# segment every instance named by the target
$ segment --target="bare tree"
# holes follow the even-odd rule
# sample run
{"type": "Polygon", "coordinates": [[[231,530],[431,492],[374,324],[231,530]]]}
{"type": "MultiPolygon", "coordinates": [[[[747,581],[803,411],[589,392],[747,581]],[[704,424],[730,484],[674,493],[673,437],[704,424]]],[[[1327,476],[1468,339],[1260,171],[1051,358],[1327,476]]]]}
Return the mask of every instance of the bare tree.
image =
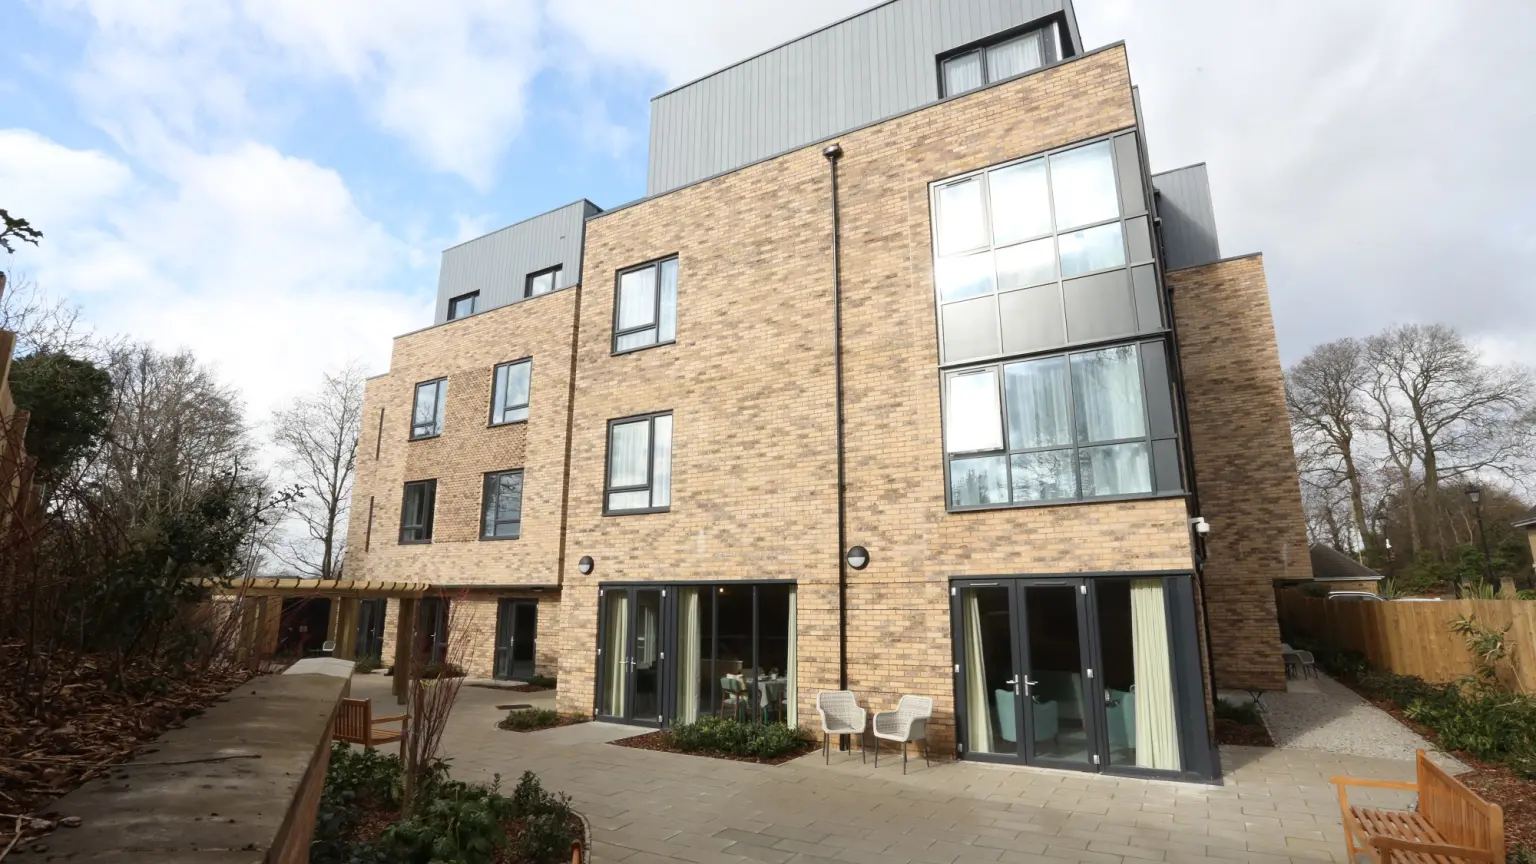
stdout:
{"type": "Polygon", "coordinates": [[[22,275],[0,273],[0,328],[17,334],[16,356],[24,356],[41,351],[80,355],[91,345],[90,335],[79,322],[80,309],[61,299],[50,297],[33,281],[22,275]]]}
{"type": "Polygon", "coordinates": [[[273,412],[273,441],[283,452],[281,466],[303,492],[292,513],[304,527],[307,537],[280,544],[278,558],[307,575],[323,579],[341,579],[347,519],[363,405],[365,377],[360,365],[355,361],[334,374],[324,374],[318,391],[296,400],[290,408],[273,412]]]}
{"type": "Polygon", "coordinates": [[[1374,370],[1371,391],[1377,420],[1394,459],[1402,468],[1406,482],[1411,476],[1412,457],[1416,457],[1422,470],[1426,507],[1432,523],[1434,549],[1443,555],[1446,547],[1440,516],[1446,511],[1439,498],[1443,481],[1481,472],[1497,472],[1511,478],[1519,477],[1522,463],[1529,458],[1530,428],[1525,422],[1535,398],[1530,373],[1520,367],[1488,365],[1457,331],[1442,325],[1397,325],[1367,340],[1367,356],[1374,370]]]}
{"type": "MultiPolygon", "coordinates": [[[[1334,494],[1341,481],[1348,494],[1348,513],[1367,548],[1375,546],[1366,516],[1359,461],[1360,439],[1368,424],[1365,394],[1370,375],[1362,342],[1348,338],[1318,346],[1288,371],[1286,378],[1287,399],[1299,465],[1305,478],[1309,476],[1319,494],[1312,496],[1315,504],[1334,522],[1334,494]]],[[[1335,547],[1339,549],[1340,532],[1336,524],[1331,526],[1335,547]]]]}

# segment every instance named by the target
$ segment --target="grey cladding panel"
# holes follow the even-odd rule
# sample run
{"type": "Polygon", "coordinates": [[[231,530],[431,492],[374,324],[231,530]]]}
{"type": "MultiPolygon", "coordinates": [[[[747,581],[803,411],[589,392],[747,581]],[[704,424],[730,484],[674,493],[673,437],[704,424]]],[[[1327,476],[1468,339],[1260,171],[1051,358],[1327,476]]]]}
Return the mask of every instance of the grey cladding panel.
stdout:
{"type": "Polygon", "coordinates": [[[1152,182],[1158,193],[1157,212],[1162,221],[1162,232],[1166,255],[1165,270],[1175,270],[1211,263],[1221,258],[1207,172],[1204,163],[1153,175],[1152,182]]]}
{"type": "Polygon", "coordinates": [[[1062,36],[1081,52],[1070,0],[894,0],[653,99],[647,195],[656,195],[938,100],[937,55],[1007,30],[1065,11],[1068,32],[1062,36]]]}
{"type": "Polygon", "coordinates": [[[442,259],[434,323],[446,322],[449,299],[478,290],[477,313],[522,300],[528,274],[561,266],[561,286],[567,287],[578,283],[581,275],[584,220],[601,210],[584,199],[445,250],[442,259]]]}

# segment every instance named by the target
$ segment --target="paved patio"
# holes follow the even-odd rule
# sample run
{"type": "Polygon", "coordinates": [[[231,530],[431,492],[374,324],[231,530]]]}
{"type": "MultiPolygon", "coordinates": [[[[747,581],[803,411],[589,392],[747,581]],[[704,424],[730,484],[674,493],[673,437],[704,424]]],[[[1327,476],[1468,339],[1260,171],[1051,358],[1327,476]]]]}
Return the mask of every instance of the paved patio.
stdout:
{"type": "MultiPolygon", "coordinates": [[[[505,704],[552,706],[553,696],[464,687],[444,744],[458,779],[488,779],[498,772],[509,785],[526,769],[538,773],[547,788],[568,792],[593,825],[593,862],[767,862],[771,864],[974,864],[1046,861],[1109,863],[1148,861],[1277,864],[1293,861],[1345,861],[1335,792],[1326,780],[1337,774],[1412,780],[1412,762],[1303,750],[1223,748],[1224,785],[1204,786],[954,762],[912,765],[903,778],[899,758],[865,765],[855,755],[835,754],[827,767],[819,753],[777,767],[616,747],[606,742],[645,731],[595,722],[529,734],[495,729],[505,704]]],[[[393,705],[385,677],[358,676],[352,694],[393,705]]],[[[1409,801],[1403,792],[1367,794],[1361,800],[1404,807],[1409,801]]]]}

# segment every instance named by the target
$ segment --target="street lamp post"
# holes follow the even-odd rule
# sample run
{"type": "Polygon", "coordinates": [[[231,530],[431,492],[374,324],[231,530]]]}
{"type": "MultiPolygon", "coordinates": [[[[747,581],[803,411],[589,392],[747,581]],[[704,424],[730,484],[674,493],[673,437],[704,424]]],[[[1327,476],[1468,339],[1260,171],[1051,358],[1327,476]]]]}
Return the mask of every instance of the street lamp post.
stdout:
{"type": "Polygon", "coordinates": [[[1489,549],[1480,506],[1481,494],[1480,488],[1475,485],[1467,485],[1465,493],[1474,506],[1476,514],[1481,546],[1484,559],[1484,573],[1485,583],[1493,587],[1495,593],[1498,589],[1494,583],[1491,565],[1491,555],[1489,549]]]}

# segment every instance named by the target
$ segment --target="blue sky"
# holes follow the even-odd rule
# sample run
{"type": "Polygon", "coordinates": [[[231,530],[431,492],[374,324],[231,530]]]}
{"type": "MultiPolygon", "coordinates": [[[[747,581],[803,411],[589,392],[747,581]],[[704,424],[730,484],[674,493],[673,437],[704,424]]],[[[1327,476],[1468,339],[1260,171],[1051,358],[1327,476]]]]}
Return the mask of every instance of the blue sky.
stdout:
{"type": "MultiPolygon", "coordinates": [[[[0,205],[32,220],[47,238],[5,261],[7,269],[81,305],[92,327],[196,351],[243,392],[253,421],[316,381],[320,371],[360,357],[373,372],[386,369],[391,336],[428,324],[442,248],[582,196],[609,207],[643,193],[650,96],[871,4],[871,0],[442,0],[2,0],[0,13],[0,205]]],[[[1291,362],[1320,340],[1370,333],[1395,320],[1447,321],[1471,333],[1494,357],[1536,362],[1536,230],[1528,142],[1536,139],[1536,113],[1525,107],[1536,80],[1526,43],[1536,24],[1536,3],[1492,0],[1475,17],[1449,3],[1317,2],[1078,0],[1081,29],[1090,48],[1124,38],[1142,95],[1154,170],[1207,161],[1226,254],[1264,250],[1283,356],[1291,362]]]]}

